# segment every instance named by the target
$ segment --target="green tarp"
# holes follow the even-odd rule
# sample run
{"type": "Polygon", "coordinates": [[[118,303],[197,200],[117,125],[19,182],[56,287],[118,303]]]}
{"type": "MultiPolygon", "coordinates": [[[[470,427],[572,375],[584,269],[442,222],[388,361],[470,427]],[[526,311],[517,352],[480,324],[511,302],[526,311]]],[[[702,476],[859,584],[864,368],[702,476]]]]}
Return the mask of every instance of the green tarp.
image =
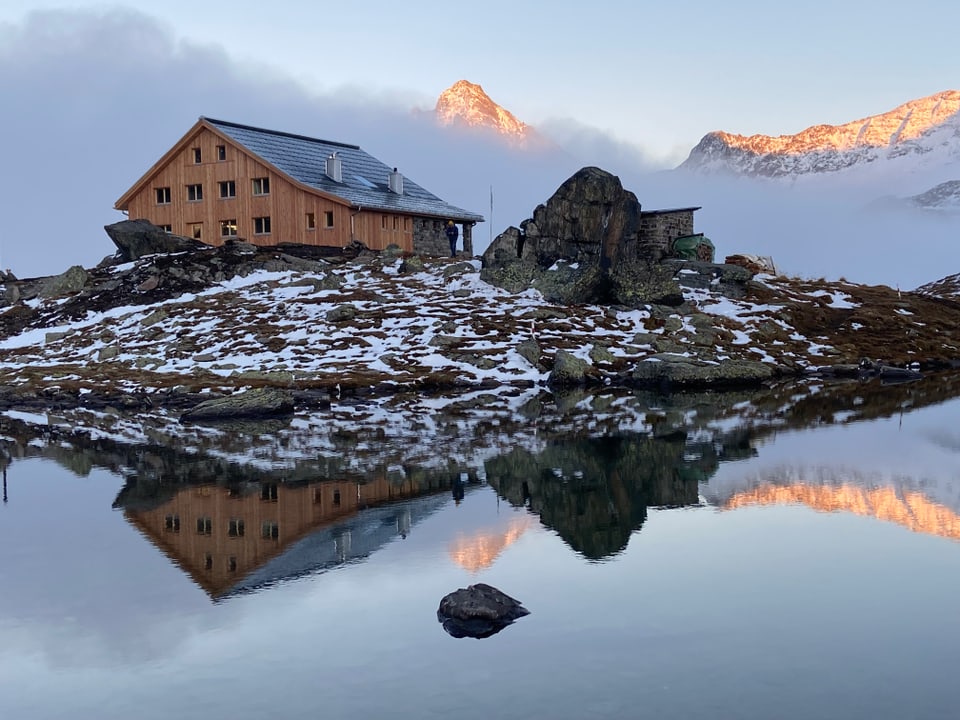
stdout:
{"type": "Polygon", "coordinates": [[[682,236],[675,239],[672,244],[672,254],[676,257],[686,260],[698,260],[708,262],[714,262],[715,247],[710,239],[701,233],[693,235],[682,236]]]}

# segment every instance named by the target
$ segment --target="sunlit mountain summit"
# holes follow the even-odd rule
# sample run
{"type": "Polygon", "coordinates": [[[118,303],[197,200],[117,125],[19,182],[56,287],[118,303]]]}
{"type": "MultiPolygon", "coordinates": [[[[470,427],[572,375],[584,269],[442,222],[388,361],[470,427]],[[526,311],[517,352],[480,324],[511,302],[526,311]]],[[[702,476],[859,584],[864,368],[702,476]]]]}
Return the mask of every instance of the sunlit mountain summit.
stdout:
{"type": "Polygon", "coordinates": [[[440,94],[435,107],[435,116],[440,124],[490,129],[518,144],[524,144],[530,140],[534,134],[533,129],[490,98],[480,85],[464,80],[459,80],[440,94]]]}
{"type": "Polygon", "coordinates": [[[719,131],[712,132],[703,137],[680,167],[705,172],[724,172],[765,177],[780,177],[833,172],[870,164],[883,165],[894,161],[898,166],[919,163],[929,165],[960,161],[960,91],[948,90],[922,98],[909,101],[885,113],[869,116],[840,125],[817,124],[793,135],[770,136],[761,134],[748,136],[719,131]]]}

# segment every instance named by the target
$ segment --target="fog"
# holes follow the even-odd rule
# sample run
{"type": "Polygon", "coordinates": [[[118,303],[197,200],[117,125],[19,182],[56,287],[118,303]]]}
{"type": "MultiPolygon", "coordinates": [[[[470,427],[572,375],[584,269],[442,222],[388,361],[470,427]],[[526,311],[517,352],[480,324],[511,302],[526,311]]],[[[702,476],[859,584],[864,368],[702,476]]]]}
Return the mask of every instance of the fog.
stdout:
{"type": "Polygon", "coordinates": [[[0,231],[0,265],[23,277],[57,273],[76,263],[90,267],[115,250],[101,227],[123,218],[112,205],[201,115],[355,144],[449,202],[488,217],[474,230],[475,250],[482,251],[491,237],[523,220],[581,165],[596,165],[617,174],[647,208],[700,205],[696,227],[714,241],[719,258],[737,252],[771,255],[786,274],[898,285],[905,289],[960,271],[955,245],[959,226],[957,215],[933,217],[889,203],[878,210],[876,197],[926,190],[924,174],[912,174],[909,182],[863,181],[847,186],[835,180],[786,184],[654,170],[656,154],[570,120],[557,119],[538,130],[551,141],[530,149],[511,147],[494,134],[438,127],[430,114],[412,109],[423,100],[398,92],[376,95],[355,87],[319,94],[277,71],[260,71],[255,57],[249,64],[230,59],[221,47],[189,45],[147,15],[116,11],[38,11],[18,25],[0,26],[0,96],[3,100],[2,156],[6,164],[0,183],[5,212],[0,231]]]}

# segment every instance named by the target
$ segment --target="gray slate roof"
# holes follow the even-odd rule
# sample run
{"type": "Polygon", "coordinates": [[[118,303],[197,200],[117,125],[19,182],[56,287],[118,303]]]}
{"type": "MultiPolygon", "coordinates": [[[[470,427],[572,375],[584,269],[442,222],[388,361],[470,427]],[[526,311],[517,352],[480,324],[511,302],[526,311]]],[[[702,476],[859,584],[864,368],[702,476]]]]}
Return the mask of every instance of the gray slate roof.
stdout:
{"type": "Polygon", "coordinates": [[[403,177],[403,195],[398,195],[388,189],[388,175],[392,169],[357,146],[264,129],[208,118],[201,118],[256,156],[273,165],[297,181],[342,199],[354,206],[388,212],[404,213],[470,222],[483,222],[483,216],[449,204],[407,178],[403,177]],[[335,151],[341,160],[342,182],[337,183],[325,175],[325,160],[335,151]]]}

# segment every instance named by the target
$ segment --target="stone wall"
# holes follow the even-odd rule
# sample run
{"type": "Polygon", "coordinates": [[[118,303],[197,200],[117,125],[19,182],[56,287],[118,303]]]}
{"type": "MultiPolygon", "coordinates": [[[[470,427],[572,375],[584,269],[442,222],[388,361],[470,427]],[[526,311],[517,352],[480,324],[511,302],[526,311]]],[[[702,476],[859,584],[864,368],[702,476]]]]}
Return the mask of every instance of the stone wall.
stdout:
{"type": "Polygon", "coordinates": [[[651,212],[642,212],[639,246],[638,250],[642,257],[656,262],[669,255],[670,245],[672,241],[678,237],[694,234],[694,212],[689,210],[674,212],[663,213],[651,212]]]}
{"type": "Polygon", "coordinates": [[[413,252],[418,255],[435,256],[449,256],[449,243],[444,232],[444,222],[439,219],[415,217],[413,221],[413,252]]]}
{"type": "MultiPolygon", "coordinates": [[[[449,242],[445,233],[445,221],[431,218],[414,218],[413,227],[413,253],[420,255],[446,257],[450,255],[449,242]]],[[[469,256],[473,256],[472,229],[472,224],[458,225],[460,232],[458,243],[458,252],[462,251],[469,256]]]]}

